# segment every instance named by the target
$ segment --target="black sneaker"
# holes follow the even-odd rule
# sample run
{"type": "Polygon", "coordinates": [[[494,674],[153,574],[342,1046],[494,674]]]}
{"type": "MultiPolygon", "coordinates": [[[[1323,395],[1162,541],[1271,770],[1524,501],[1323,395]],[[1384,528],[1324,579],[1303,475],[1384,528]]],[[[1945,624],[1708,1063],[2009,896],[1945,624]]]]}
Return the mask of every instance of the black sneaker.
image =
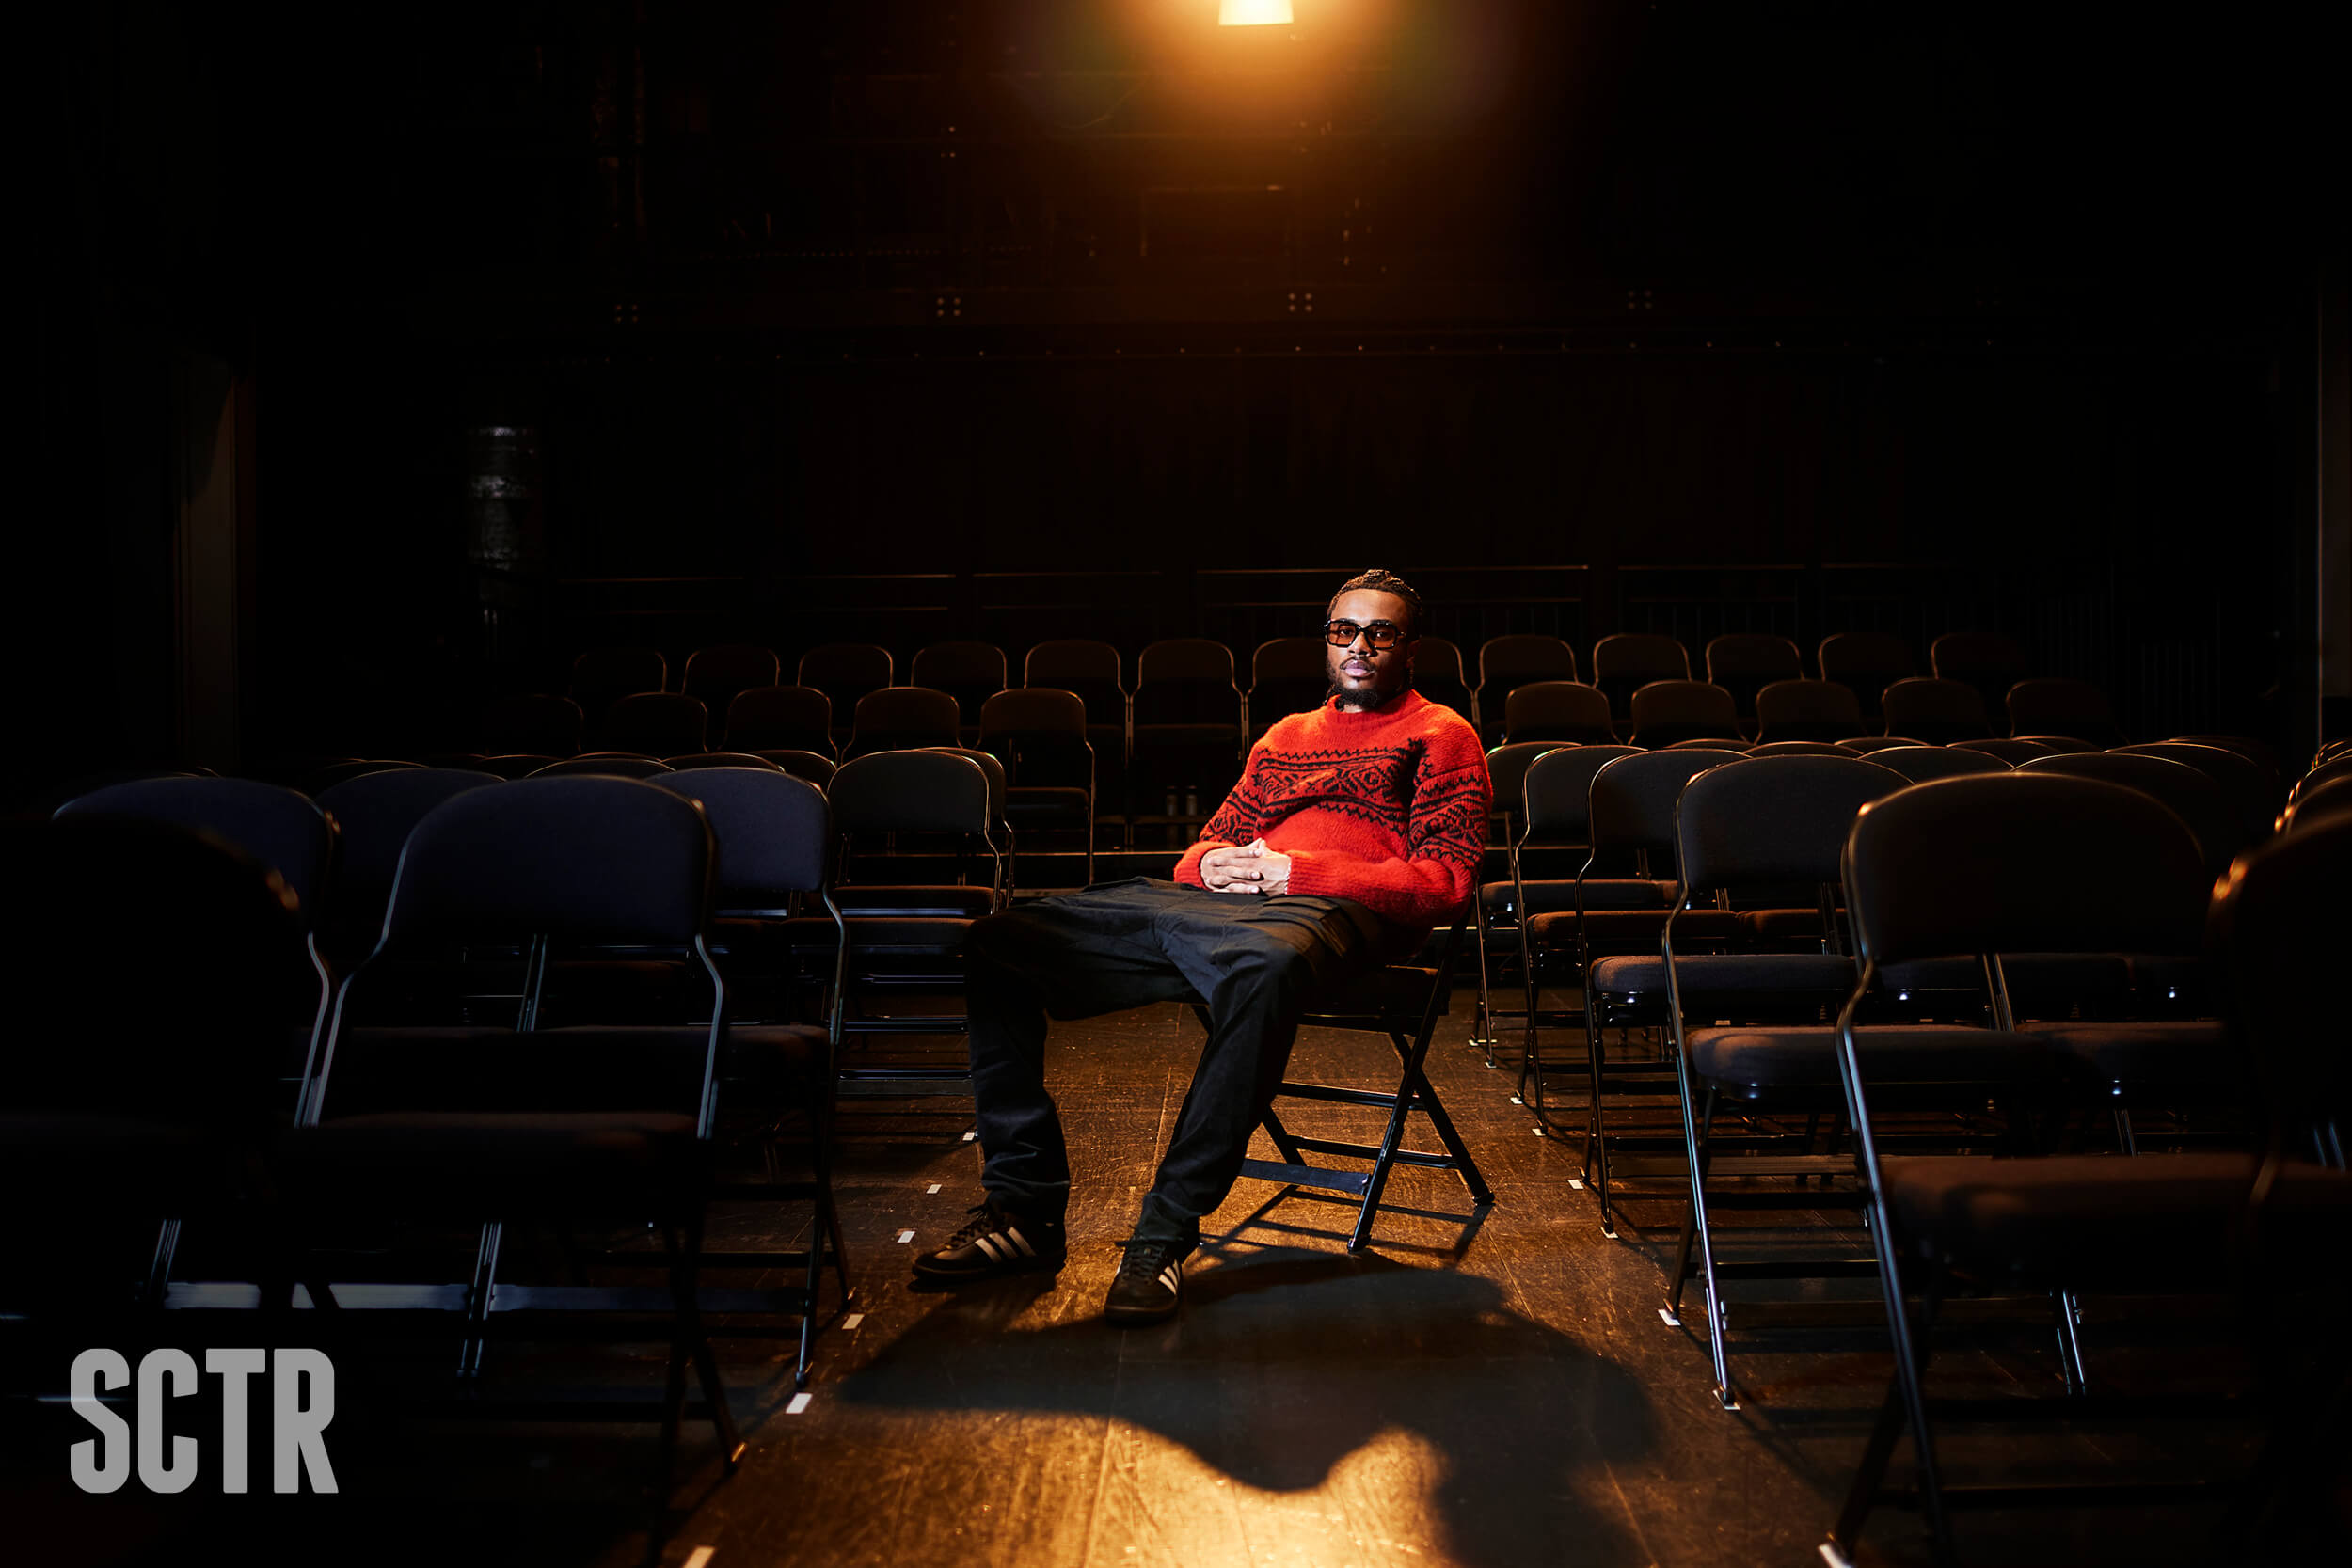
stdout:
{"type": "Polygon", "coordinates": [[[950,1281],[975,1280],[1031,1272],[1058,1273],[1067,1258],[1064,1227],[1018,1217],[991,1197],[970,1211],[966,1221],[945,1244],[914,1258],[914,1270],[919,1276],[950,1281]]]}
{"type": "Polygon", "coordinates": [[[1197,1245],[1189,1240],[1129,1240],[1124,1258],[1107,1293],[1103,1315],[1105,1321],[1121,1326],[1148,1324],[1167,1320],[1180,1308],[1184,1260],[1197,1245]]]}

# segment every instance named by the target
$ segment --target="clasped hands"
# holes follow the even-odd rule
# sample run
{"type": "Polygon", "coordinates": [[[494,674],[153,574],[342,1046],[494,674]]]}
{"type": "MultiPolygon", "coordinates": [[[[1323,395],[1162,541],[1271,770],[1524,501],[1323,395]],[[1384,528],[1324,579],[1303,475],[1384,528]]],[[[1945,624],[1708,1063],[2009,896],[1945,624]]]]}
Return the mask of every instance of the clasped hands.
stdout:
{"type": "Polygon", "coordinates": [[[1268,848],[1261,837],[1245,846],[1213,849],[1204,853],[1197,865],[1204,885],[1214,892],[1272,895],[1286,894],[1291,868],[1291,856],[1268,848]]]}

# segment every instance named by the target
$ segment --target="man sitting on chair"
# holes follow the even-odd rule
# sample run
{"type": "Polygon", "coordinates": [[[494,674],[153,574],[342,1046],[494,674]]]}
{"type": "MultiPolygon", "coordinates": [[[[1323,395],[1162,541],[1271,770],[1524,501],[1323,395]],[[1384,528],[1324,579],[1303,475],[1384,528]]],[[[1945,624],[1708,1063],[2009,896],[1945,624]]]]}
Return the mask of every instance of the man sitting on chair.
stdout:
{"type": "Polygon", "coordinates": [[[1413,644],[1423,616],[1419,594],[1398,577],[1373,569],[1344,582],[1326,612],[1329,694],[1319,710],[1280,719],[1252,749],[1242,778],[1177,865],[1173,881],[1142,877],[1037,901],[973,924],[965,941],[969,1037],[985,1198],[950,1240],[914,1259],[919,1276],[952,1282],[1061,1268],[1071,1175],[1062,1130],[1043,1076],[1047,1018],[1081,1019],[1150,1003],[1202,1000],[1211,1027],[1173,1134],[1104,1307],[1104,1318],[1122,1324],[1162,1321],[1178,1308],[1184,1259],[1199,1246],[1200,1220],[1224,1200],[1279,1085],[1304,1007],[1375,965],[1407,957],[1471,895],[1485,843],[1491,789],[1478,736],[1460,715],[1410,690],[1413,644]]]}

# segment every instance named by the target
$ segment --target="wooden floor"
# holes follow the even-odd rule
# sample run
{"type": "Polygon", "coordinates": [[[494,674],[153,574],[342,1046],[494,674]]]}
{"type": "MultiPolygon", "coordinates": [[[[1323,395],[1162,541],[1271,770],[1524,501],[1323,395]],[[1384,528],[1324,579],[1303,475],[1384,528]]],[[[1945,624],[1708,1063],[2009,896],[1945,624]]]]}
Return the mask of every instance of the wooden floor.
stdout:
{"type": "MultiPolygon", "coordinates": [[[[795,1407],[787,1341],[729,1337],[721,1351],[752,1449],[737,1475],[721,1480],[703,1423],[690,1423],[668,1563],[1132,1568],[1526,1568],[1539,1564],[1811,1564],[1883,1390],[1888,1365],[1868,1281],[1837,1287],[1858,1304],[1855,1327],[1734,1336],[1740,1409],[1716,1406],[1696,1309],[1683,1327],[1661,1321],[1662,1259],[1682,1214],[1673,1182],[1653,1182],[1619,1240],[1602,1236],[1574,1143],[1542,1134],[1470,1036],[1467,992],[1431,1055],[1431,1073],[1499,1196],[1480,1213],[1450,1174],[1401,1172],[1369,1252],[1344,1251],[1349,1205],[1246,1180],[1212,1222],[1177,1322],[1121,1333],[1097,1322],[1100,1301],[1189,1076],[1200,1026],[1172,1006],[1056,1027],[1049,1048],[1078,1174],[1064,1274],[936,1294],[910,1287],[911,1254],[956,1227],[978,1187],[964,1101],[866,1101],[847,1108],[839,1191],[853,1250],[856,1315],[828,1323],[810,1399],[795,1407]]],[[[646,1540],[636,1491],[654,1450],[649,1425],[426,1420],[386,1414],[389,1396],[441,1386],[454,1352],[437,1342],[347,1377],[333,1449],[341,1493],[328,1497],[81,1497],[64,1480],[68,1421],[25,1451],[5,1497],[23,1563],[156,1560],[225,1545],[247,1561],[451,1560],[595,1565],[636,1562],[646,1540]]],[[[2095,1427],[2028,1436],[1955,1433],[1946,1453],[1958,1479],[2228,1475],[2249,1451],[2250,1429],[2223,1423],[2172,1434],[2095,1427]]],[[[2107,1563],[2209,1560],[2213,1504],[1989,1515],[1961,1520],[1963,1561],[2107,1563]]],[[[2232,1387],[2241,1366],[2220,1327],[2197,1316],[2097,1307],[2087,1331],[2095,1374],[2125,1386],[2157,1380],[2232,1387]]],[[[2054,1393],[2058,1368],[2046,1321],[1955,1326],[1936,1339],[1935,1384],[1956,1394],[2054,1393]]],[[[497,1346],[485,1383],[488,1392],[650,1394],[661,1377],[659,1347],[497,1346]]],[[[1369,1083],[1394,1061],[1380,1038],[1308,1033],[1292,1075],[1369,1083]]],[[[1842,1215],[1829,1211],[1742,1228],[1738,1244],[1860,1246],[1842,1215]]],[[[1867,1532],[1863,1560],[1925,1561],[1915,1517],[1885,1512],[1867,1532]]],[[[791,1242],[801,1232],[754,1210],[722,1217],[713,1244],[791,1242]]]]}

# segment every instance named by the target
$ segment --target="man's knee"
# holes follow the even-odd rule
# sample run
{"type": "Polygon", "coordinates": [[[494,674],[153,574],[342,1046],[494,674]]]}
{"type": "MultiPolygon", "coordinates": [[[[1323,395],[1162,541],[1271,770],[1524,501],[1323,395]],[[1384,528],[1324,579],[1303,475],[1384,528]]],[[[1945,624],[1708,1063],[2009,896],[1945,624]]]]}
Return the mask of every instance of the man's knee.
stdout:
{"type": "Polygon", "coordinates": [[[1315,953],[1286,930],[1241,927],[1223,957],[1227,972],[1254,990],[1271,992],[1292,1001],[1301,1000],[1313,989],[1319,970],[1315,953]]]}

